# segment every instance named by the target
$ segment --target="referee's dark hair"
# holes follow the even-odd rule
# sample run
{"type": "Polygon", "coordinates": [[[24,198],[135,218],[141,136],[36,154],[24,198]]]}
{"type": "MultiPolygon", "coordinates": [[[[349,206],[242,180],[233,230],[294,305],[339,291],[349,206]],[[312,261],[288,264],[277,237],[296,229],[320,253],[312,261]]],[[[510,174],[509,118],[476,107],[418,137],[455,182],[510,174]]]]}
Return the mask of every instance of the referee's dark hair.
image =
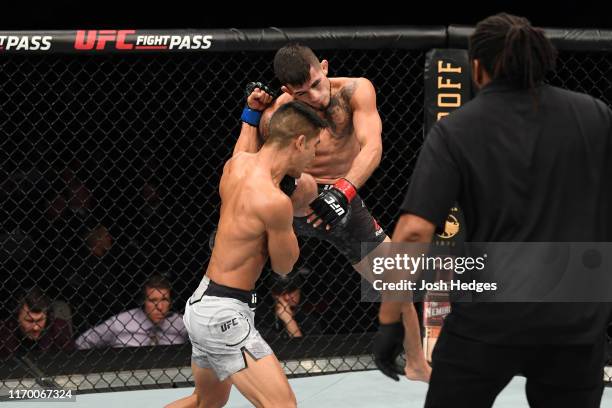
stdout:
{"type": "Polygon", "coordinates": [[[478,23],[474,32],[470,37],[468,50],[470,61],[478,59],[481,65],[493,79],[505,79],[521,89],[533,89],[539,82],[543,81],[547,73],[555,68],[555,63],[557,52],[550,40],[546,37],[542,29],[533,27],[526,18],[503,13],[499,13],[483,20],[478,23]]]}

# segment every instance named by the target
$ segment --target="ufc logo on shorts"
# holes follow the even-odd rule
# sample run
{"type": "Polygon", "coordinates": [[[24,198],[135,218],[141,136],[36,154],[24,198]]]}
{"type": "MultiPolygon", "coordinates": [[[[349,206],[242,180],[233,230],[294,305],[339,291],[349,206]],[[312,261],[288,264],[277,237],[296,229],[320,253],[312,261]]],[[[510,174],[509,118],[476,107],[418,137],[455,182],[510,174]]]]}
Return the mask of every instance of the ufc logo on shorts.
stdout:
{"type": "Polygon", "coordinates": [[[78,50],[94,50],[94,46],[96,50],[104,50],[107,42],[115,42],[115,48],[119,50],[130,50],[134,48],[134,45],[126,42],[127,35],[131,34],[135,34],[135,30],[78,30],[75,41],[74,48],[78,50]]]}
{"type": "Polygon", "coordinates": [[[221,324],[221,331],[224,332],[225,332],[231,328],[238,325],[236,318],[234,318],[221,324]]]}
{"type": "Polygon", "coordinates": [[[338,214],[336,215],[342,216],[345,212],[345,210],[338,204],[334,198],[335,197],[328,197],[323,200],[338,214]]]}

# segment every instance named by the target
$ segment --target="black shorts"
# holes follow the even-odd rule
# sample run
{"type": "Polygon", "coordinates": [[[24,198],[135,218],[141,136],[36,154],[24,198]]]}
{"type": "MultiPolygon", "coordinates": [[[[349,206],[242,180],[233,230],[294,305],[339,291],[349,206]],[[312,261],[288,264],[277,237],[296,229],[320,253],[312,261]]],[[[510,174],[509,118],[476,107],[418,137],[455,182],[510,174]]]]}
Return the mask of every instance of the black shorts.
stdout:
{"type": "MultiPolygon", "coordinates": [[[[386,234],[369,212],[360,196],[357,194],[351,202],[348,221],[340,224],[328,231],[323,228],[314,228],[306,222],[307,217],[294,217],[293,223],[295,232],[298,236],[315,237],[329,242],[343,254],[348,259],[351,264],[355,264],[363,259],[361,252],[361,244],[365,242],[373,242],[380,243],[385,240],[386,234]]],[[[319,193],[332,187],[332,185],[324,184],[318,184],[319,193]]]]}

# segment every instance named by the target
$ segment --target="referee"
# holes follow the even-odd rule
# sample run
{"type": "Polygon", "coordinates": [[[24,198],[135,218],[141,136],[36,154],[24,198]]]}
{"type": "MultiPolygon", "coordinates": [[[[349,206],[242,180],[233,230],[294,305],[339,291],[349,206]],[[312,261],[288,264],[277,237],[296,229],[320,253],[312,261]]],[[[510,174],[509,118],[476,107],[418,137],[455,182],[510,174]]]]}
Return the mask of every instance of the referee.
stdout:
{"type": "MultiPolygon", "coordinates": [[[[474,99],[437,123],[431,130],[420,153],[402,208],[403,213],[393,235],[393,242],[430,242],[435,229],[443,226],[450,209],[456,201],[465,214],[467,242],[612,242],[612,110],[599,99],[544,84],[545,75],[555,67],[556,51],[541,29],[535,28],[524,18],[503,13],[489,17],[477,24],[468,44],[474,84],[480,90],[474,99]]],[[[425,407],[491,407],[497,395],[518,374],[525,376],[527,398],[531,407],[599,407],[602,397],[606,326],[612,316],[610,304],[600,303],[455,303],[447,317],[432,357],[432,371],[425,407]]],[[[393,344],[392,334],[401,331],[400,311],[414,313],[414,309],[383,303],[380,314],[382,324],[374,348],[378,359],[390,358],[393,344]]]]}

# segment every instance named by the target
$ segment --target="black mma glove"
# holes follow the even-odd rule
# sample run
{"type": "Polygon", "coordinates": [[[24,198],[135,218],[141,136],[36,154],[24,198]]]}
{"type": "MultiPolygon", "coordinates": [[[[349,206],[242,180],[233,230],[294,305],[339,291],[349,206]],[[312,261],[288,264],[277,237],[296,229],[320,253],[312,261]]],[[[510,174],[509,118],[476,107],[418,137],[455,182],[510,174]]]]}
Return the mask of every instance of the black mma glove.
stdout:
{"type": "Polygon", "coordinates": [[[246,85],[245,90],[245,96],[248,98],[251,94],[255,88],[259,88],[261,90],[265,92],[274,98],[277,97],[275,93],[270,87],[265,84],[261,82],[251,82],[246,85]]]}
{"type": "MultiPolygon", "coordinates": [[[[248,102],[243,111],[241,116],[241,120],[249,125],[257,127],[259,124],[262,114],[262,112],[265,108],[265,103],[258,108],[253,109],[249,107],[248,102]]],[[[275,97],[275,93],[266,85],[260,82],[251,82],[247,84],[245,90],[245,94],[247,98],[253,93],[254,89],[258,88],[269,95],[273,98],[275,97]]]]}
{"type": "Polygon", "coordinates": [[[281,181],[280,184],[280,188],[287,196],[291,197],[292,195],[295,191],[297,187],[297,179],[288,175],[285,175],[281,181]]]}
{"type": "Polygon", "coordinates": [[[397,357],[403,352],[404,329],[402,321],[390,324],[379,324],[378,331],[374,338],[373,347],[374,361],[378,369],[385,375],[396,381],[399,381],[399,375],[404,375],[404,369],[398,366],[396,362],[397,357]]]}
{"type": "Polygon", "coordinates": [[[350,203],[357,193],[356,188],[347,180],[343,178],[335,183],[332,187],[322,191],[316,199],[309,204],[317,218],[311,221],[314,224],[318,218],[323,221],[323,226],[326,224],[332,227],[338,224],[348,213],[350,203]]]}

